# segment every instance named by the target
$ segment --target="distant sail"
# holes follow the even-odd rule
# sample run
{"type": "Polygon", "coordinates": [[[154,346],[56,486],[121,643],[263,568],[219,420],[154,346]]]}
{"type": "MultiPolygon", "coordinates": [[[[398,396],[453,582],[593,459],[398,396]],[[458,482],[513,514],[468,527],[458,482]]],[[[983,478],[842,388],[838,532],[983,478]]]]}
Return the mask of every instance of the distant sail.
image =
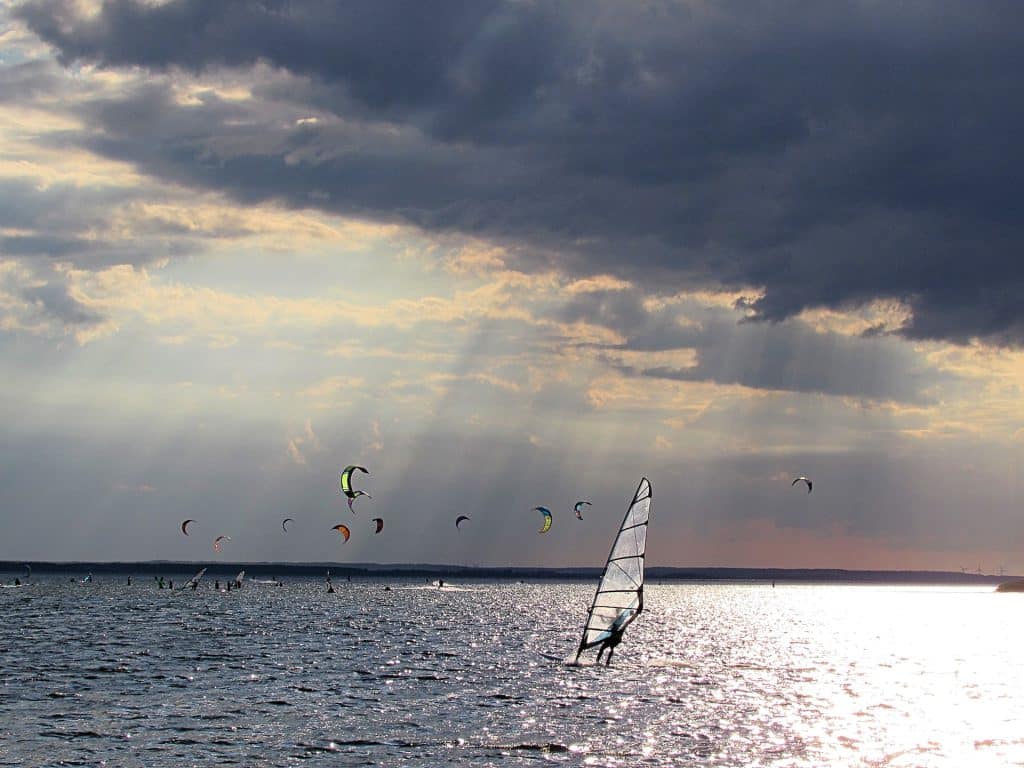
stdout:
{"type": "Polygon", "coordinates": [[[648,479],[642,478],[614,541],[590,609],[576,656],[577,660],[584,650],[599,645],[616,633],[621,633],[643,610],[644,563],[647,531],[652,501],[652,491],[648,479]]]}
{"type": "Polygon", "coordinates": [[[207,569],[204,567],[199,571],[181,587],[179,589],[183,590],[199,583],[204,575],[207,569]]]}
{"type": "Polygon", "coordinates": [[[245,577],[245,571],[243,568],[236,577],[235,583],[240,586],[245,577]]]}

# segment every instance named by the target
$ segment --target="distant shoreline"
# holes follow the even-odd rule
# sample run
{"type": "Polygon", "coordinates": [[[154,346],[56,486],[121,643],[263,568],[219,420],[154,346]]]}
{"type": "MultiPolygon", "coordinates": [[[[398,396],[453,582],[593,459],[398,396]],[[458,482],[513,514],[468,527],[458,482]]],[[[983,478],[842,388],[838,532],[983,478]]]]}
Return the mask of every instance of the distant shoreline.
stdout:
{"type": "MultiPolygon", "coordinates": [[[[603,570],[599,567],[496,567],[435,564],[299,563],[196,561],[91,562],[85,561],[61,562],[28,560],[24,561],[0,561],[0,572],[22,573],[27,562],[35,573],[74,573],[158,575],[176,573],[191,573],[206,566],[209,574],[234,574],[243,569],[258,576],[321,576],[329,568],[334,576],[349,576],[369,579],[392,578],[426,578],[431,577],[508,580],[595,581],[603,570]]],[[[656,566],[646,569],[647,584],[660,582],[755,581],[794,583],[937,584],[964,585],[993,585],[1021,578],[1013,575],[995,575],[940,571],[895,571],[871,570],[708,567],[689,568],[656,566]]]]}

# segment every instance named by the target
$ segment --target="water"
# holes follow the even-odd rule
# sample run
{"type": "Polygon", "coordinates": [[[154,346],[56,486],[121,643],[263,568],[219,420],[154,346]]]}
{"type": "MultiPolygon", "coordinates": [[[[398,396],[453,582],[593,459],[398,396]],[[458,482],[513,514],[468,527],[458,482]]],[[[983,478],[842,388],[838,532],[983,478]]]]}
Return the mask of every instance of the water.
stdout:
{"type": "Polygon", "coordinates": [[[469,583],[441,590],[413,581],[337,583],[333,595],[318,581],[288,580],[282,588],[249,584],[241,592],[215,593],[205,580],[197,593],[158,591],[151,580],[100,577],[92,584],[69,584],[67,578],[45,577],[33,587],[0,591],[0,765],[214,766],[344,765],[843,766],[1024,766],[1024,665],[1016,648],[1024,625],[1024,595],[991,593],[987,588],[685,584],[648,586],[645,613],[628,631],[611,668],[567,665],[542,654],[566,655],[574,650],[593,584],[469,583]]]}

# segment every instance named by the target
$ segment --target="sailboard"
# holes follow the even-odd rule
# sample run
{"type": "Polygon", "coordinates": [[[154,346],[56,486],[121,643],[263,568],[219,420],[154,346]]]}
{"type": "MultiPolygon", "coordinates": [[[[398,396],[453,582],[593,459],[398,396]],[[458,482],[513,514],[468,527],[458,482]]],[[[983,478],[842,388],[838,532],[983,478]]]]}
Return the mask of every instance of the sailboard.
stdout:
{"type": "Polygon", "coordinates": [[[618,636],[639,616],[643,609],[644,564],[647,532],[652,502],[652,490],[648,479],[642,478],[613,543],[590,608],[576,656],[576,661],[584,650],[600,645],[618,636]]]}
{"type": "Polygon", "coordinates": [[[242,582],[245,578],[245,571],[243,568],[238,574],[235,579],[235,584],[240,587],[242,582]]]}
{"type": "Polygon", "coordinates": [[[183,590],[189,588],[193,586],[193,584],[198,585],[205,573],[207,569],[204,567],[199,571],[190,579],[182,586],[178,590],[183,590]]]}

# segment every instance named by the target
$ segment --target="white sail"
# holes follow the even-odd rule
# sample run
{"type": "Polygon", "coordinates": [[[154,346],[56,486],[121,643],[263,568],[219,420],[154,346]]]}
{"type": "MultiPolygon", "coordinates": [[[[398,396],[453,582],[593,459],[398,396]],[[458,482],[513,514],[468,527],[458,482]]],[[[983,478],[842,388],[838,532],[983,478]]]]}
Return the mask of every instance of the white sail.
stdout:
{"type": "Polygon", "coordinates": [[[577,654],[577,659],[583,650],[599,645],[615,633],[619,633],[641,613],[643,606],[644,563],[647,531],[652,501],[652,493],[649,480],[642,478],[614,541],[590,609],[577,654]]]}
{"type": "Polygon", "coordinates": [[[183,590],[192,586],[193,584],[198,585],[198,584],[204,575],[207,569],[204,567],[199,571],[181,587],[178,589],[183,590]]]}
{"type": "Polygon", "coordinates": [[[235,582],[238,586],[240,586],[245,577],[245,571],[243,568],[236,577],[235,582]]]}

